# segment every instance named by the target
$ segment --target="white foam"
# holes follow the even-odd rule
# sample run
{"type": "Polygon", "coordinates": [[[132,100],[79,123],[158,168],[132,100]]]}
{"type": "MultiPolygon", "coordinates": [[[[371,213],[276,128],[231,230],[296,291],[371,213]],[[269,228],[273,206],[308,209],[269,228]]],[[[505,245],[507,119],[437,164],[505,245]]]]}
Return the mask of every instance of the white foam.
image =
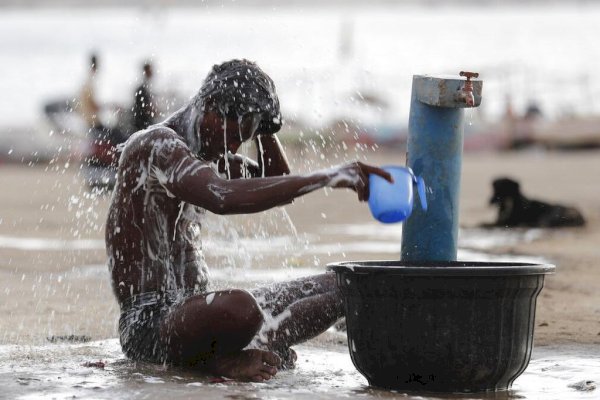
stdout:
{"type": "Polygon", "coordinates": [[[206,304],[209,305],[211,304],[214,299],[215,295],[215,293],[211,293],[206,296],[206,304]]]}
{"type": "Polygon", "coordinates": [[[292,315],[290,310],[288,308],[276,316],[272,316],[269,311],[263,313],[263,317],[264,321],[259,333],[260,339],[266,342],[268,340],[267,333],[278,330],[282,322],[291,317],[292,315]]]}
{"type": "Polygon", "coordinates": [[[266,168],[264,156],[264,151],[262,143],[262,142],[259,138],[258,143],[258,145],[261,162],[261,177],[265,178],[265,172],[266,168]]]}

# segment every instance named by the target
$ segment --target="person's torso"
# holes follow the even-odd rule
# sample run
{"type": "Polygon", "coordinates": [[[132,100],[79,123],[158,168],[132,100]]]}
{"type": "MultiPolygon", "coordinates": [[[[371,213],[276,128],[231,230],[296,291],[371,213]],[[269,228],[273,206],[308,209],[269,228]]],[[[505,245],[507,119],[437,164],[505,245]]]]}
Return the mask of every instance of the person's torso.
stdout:
{"type": "Polygon", "coordinates": [[[97,125],[98,119],[98,112],[97,105],[95,97],[95,88],[94,79],[91,77],[89,77],[83,86],[80,93],[79,98],[79,111],[81,115],[85,121],[88,127],[93,127],[97,125]]]}
{"type": "MultiPolygon", "coordinates": [[[[106,228],[106,239],[108,260],[115,292],[120,301],[136,294],[147,292],[205,291],[208,280],[208,270],[203,257],[200,230],[205,210],[175,198],[161,182],[157,174],[161,173],[156,166],[156,153],[144,146],[139,146],[135,143],[128,143],[126,153],[121,158],[116,185],[110,207],[106,228]]],[[[132,137],[133,142],[140,139],[132,137]]]]}

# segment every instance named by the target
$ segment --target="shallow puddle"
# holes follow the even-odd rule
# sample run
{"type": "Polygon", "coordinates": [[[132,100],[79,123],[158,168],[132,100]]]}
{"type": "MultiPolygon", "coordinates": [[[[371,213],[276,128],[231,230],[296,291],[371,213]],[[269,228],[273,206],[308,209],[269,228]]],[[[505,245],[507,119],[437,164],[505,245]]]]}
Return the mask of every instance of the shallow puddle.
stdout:
{"type": "Polygon", "coordinates": [[[329,332],[311,344],[296,347],[299,357],[296,369],[281,372],[271,381],[263,383],[218,382],[208,376],[180,369],[142,363],[137,364],[124,359],[116,339],[79,344],[64,344],[37,346],[0,346],[0,384],[3,388],[2,398],[19,399],[69,399],[76,398],[113,399],[117,398],[178,400],[196,397],[206,399],[226,398],[235,399],[327,399],[357,397],[361,398],[446,399],[591,399],[600,397],[600,389],[595,389],[600,380],[600,348],[589,346],[557,347],[540,347],[534,349],[532,361],[523,375],[516,380],[512,390],[505,392],[469,394],[402,393],[369,387],[365,378],[353,367],[341,334],[329,332]],[[93,364],[102,360],[106,366],[83,366],[93,364]]]}

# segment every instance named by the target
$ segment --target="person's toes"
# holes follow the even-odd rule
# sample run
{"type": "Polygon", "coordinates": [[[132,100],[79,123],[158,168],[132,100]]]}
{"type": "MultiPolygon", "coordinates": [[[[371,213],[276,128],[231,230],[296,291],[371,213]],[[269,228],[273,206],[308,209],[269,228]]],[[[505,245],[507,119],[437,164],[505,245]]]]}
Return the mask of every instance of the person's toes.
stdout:
{"type": "Polygon", "coordinates": [[[261,372],[261,376],[262,376],[264,380],[270,380],[273,376],[272,374],[265,372],[261,372]]]}
{"type": "Polygon", "coordinates": [[[267,373],[272,376],[273,376],[277,373],[277,369],[276,367],[272,367],[265,365],[261,370],[261,372],[267,373]]]}
{"type": "Polygon", "coordinates": [[[255,375],[251,377],[253,378],[249,379],[254,382],[262,382],[270,380],[273,376],[266,372],[260,371],[255,375]]]}
{"type": "Polygon", "coordinates": [[[281,359],[279,356],[274,353],[270,352],[264,352],[263,355],[263,361],[267,364],[271,366],[279,367],[281,364],[281,359]]]}

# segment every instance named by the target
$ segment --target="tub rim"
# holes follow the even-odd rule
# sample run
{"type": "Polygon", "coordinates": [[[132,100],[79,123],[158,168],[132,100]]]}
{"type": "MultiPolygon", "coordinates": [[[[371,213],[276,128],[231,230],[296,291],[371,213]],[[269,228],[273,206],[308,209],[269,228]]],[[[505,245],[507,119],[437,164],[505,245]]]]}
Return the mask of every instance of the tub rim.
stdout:
{"type": "Polygon", "coordinates": [[[466,260],[454,261],[427,261],[423,262],[392,260],[367,260],[365,261],[350,261],[327,263],[327,270],[338,273],[373,274],[382,274],[414,276],[513,276],[554,274],[556,269],[555,265],[547,263],[473,261],[466,260]]]}

